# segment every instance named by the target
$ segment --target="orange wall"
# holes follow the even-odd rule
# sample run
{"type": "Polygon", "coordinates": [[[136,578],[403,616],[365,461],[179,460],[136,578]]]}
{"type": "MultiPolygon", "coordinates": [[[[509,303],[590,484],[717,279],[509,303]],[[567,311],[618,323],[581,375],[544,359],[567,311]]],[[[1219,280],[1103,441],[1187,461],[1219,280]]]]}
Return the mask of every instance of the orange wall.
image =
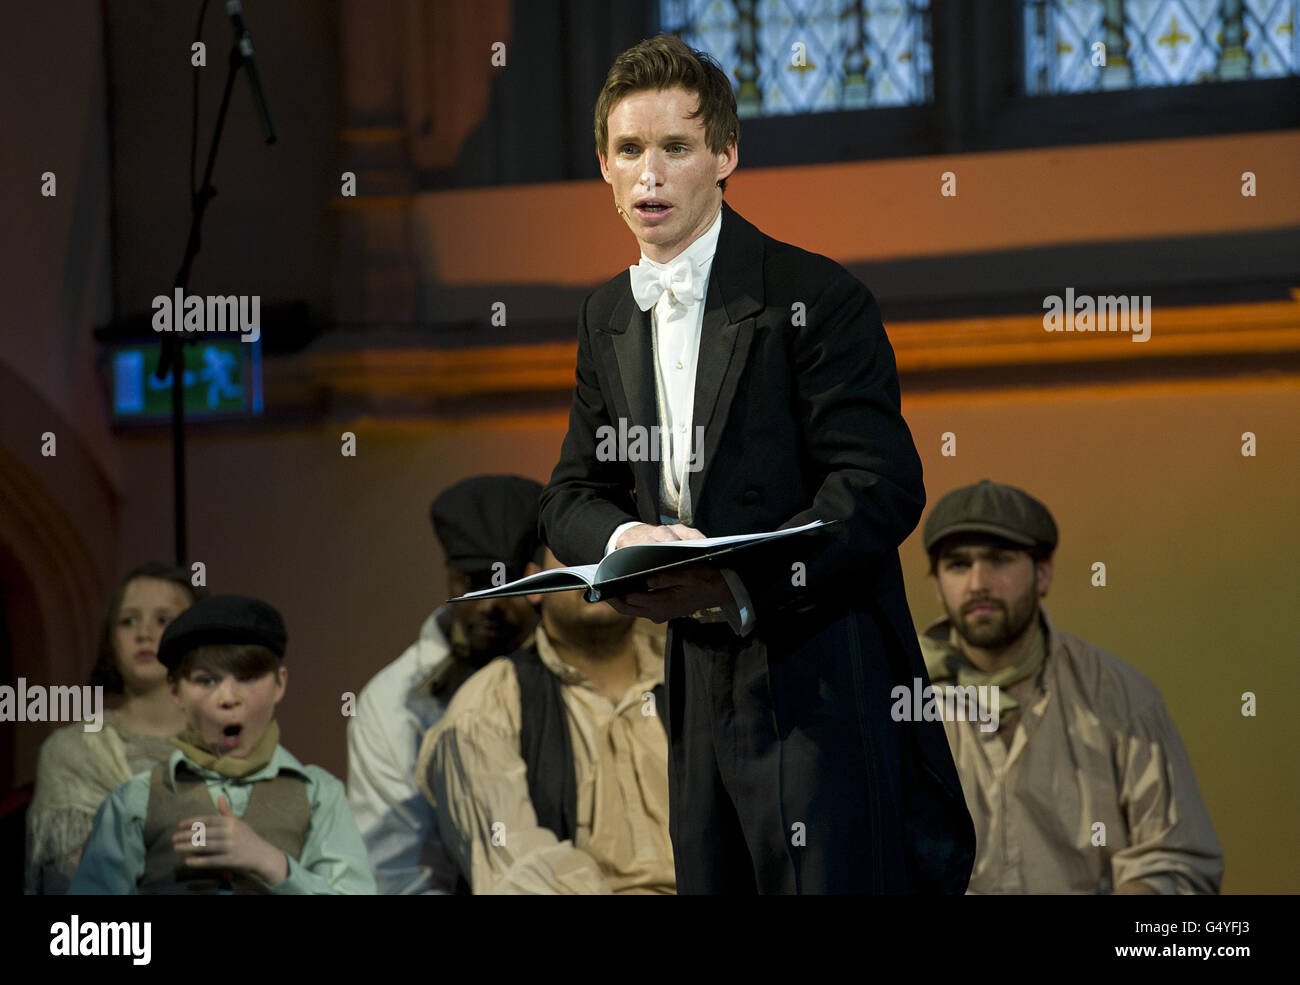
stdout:
{"type": "MultiPolygon", "coordinates": [[[[1300,736],[1293,705],[1300,677],[1293,655],[1300,625],[1295,599],[1295,558],[1300,555],[1300,492],[1293,465],[1300,457],[1300,378],[1262,376],[1211,384],[1165,384],[1008,392],[904,394],[904,412],[922,455],[930,504],[950,488],[985,476],[1023,486],[1048,503],[1062,528],[1055,583],[1046,603],[1058,624],[1139,667],[1160,687],[1186,743],[1227,857],[1226,889],[1233,892],[1300,891],[1300,856],[1283,850],[1300,819],[1293,760],[1300,736]],[[1259,457],[1240,456],[1240,434],[1247,429],[1258,434],[1259,457]],[[1108,587],[1090,588],[1090,565],[1099,559],[1108,565],[1108,587]],[[1259,717],[1240,716],[1240,694],[1249,689],[1258,695],[1259,717]],[[957,457],[939,457],[942,432],[957,433],[957,457]]],[[[438,490],[470,473],[506,471],[547,479],[567,424],[561,414],[448,427],[356,421],[335,428],[193,439],[190,445],[194,557],[206,561],[212,588],[263,595],[282,608],[289,626],[291,682],[281,717],[287,746],[341,776],[345,768],[345,739],[339,699],[400,653],[445,591],[440,555],[427,520],[427,505],[438,490]],[[339,432],[347,428],[358,434],[357,458],[339,455],[339,432]]],[[[132,438],[123,442],[127,474],[122,565],[169,552],[167,444],[159,439],[132,438]]],[[[918,627],[937,615],[918,535],[901,546],[909,598],[918,627]]]]}
{"type": "MultiPolygon", "coordinates": [[[[830,256],[842,263],[1097,241],[1236,232],[1300,226],[1300,131],[1282,132],[750,170],[743,164],[728,183],[727,202],[770,236],[830,256]],[[940,197],[940,174],[951,169],[957,176],[957,197],[940,197]],[[1243,171],[1257,174],[1257,197],[1241,195],[1243,171]]],[[[447,285],[526,283],[583,286],[605,282],[621,263],[635,262],[637,246],[615,213],[610,190],[597,181],[425,193],[416,202],[424,276],[447,285]]]]}

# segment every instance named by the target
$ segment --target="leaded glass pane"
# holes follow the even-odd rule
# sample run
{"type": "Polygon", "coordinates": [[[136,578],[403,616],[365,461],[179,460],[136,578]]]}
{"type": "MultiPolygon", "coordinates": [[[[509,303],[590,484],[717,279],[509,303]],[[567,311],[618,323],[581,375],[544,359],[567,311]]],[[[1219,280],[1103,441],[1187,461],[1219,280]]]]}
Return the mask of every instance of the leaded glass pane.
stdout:
{"type": "Polygon", "coordinates": [[[927,103],[932,99],[932,69],[929,39],[929,0],[660,0],[661,27],[714,56],[736,86],[741,117],[781,115],[927,103]]]}
{"type": "Polygon", "coordinates": [[[1294,35],[1300,0],[1023,0],[1023,19],[1026,92],[1035,95],[1153,86],[1178,85],[1300,74],[1300,48],[1294,35]],[[1105,44],[1105,65],[1095,46],[1105,44]],[[1122,22],[1122,42],[1114,28],[1122,22]]]}

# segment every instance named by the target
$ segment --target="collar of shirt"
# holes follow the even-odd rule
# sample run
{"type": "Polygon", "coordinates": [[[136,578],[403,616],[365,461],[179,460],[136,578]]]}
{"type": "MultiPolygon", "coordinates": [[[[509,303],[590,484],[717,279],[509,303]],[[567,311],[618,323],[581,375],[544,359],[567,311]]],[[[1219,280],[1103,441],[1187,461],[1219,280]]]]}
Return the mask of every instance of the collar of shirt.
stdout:
{"type": "MultiPolygon", "coordinates": [[[[1014,720],[1015,734],[1025,736],[1003,752],[1000,744],[1007,725],[988,732],[976,729],[975,733],[1002,769],[1009,768],[1018,756],[1022,746],[1043,716],[1053,690],[1049,680],[1050,672],[1069,662],[1064,650],[1064,644],[1054,626],[1047,610],[1040,601],[1038,608],[1039,625],[1045,630],[1047,639],[1043,663],[1036,673],[1006,689],[1008,696],[1013,697],[1019,705],[1019,715],[1014,720]]],[[[944,615],[927,626],[922,635],[943,643],[947,643],[952,627],[951,619],[944,615]]],[[[928,658],[930,654],[923,648],[923,654],[928,658]]],[[[927,673],[931,673],[931,667],[927,662],[927,673]]]]}
{"type": "Polygon", "coordinates": [[[443,633],[439,625],[439,631],[447,645],[447,650],[429,675],[427,682],[431,694],[441,700],[447,700],[450,696],[475,670],[469,661],[470,647],[468,636],[460,622],[452,616],[450,638],[443,633]]]}
{"type": "Polygon", "coordinates": [[[433,612],[422,625],[419,638],[416,643],[416,663],[413,692],[422,696],[434,694],[441,690],[454,665],[452,641],[448,640],[441,627],[440,619],[450,606],[443,606],[433,612]]]}
{"type": "MultiPolygon", "coordinates": [[[[1046,630],[1047,644],[1044,660],[1044,668],[1052,655],[1057,652],[1063,645],[1046,608],[1039,602],[1038,613],[1041,626],[1046,630]]],[[[952,625],[951,621],[946,615],[933,621],[922,631],[922,635],[944,643],[948,641],[952,625]]],[[[1041,670],[1034,676],[1034,680],[1042,680],[1045,671],[1041,670]]],[[[927,666],[927,674],[931,670],[927,666]]]]}
{"type": "MultiPolygon", "coordinates": [[[[469,640],[459,622],[453,622],[452,638],[433,669],[421,679],[413,691],[421,696],[431,695],[442,702],[448,702],[460,685],[480,669],[469,661],[469,640]]],[[[521,648],[531,645],[533,640],[531,631],[521,644],[521,648]]]]}
{"type": "Polygon", "coordinates": [[[652,267],[662,271],[684,256],[689,257],[693,269],[707,284],[720,232],[722,217],[722,210],[720,206],[718,213],[710,227],[680,254],[667,262],[659,262],[651,259],[642,252],[641,258],[652,267]]]}
{"type": "MultiPolygon", "coordinates": [[[[637,679],[624,697],[618,704],[616,710],[620,710],[632,701],[639,702],[641,693],[663,682],[664,661],[662,649],[656,647],[656,636],[634,625],[632,632],[637,669],[637,679]]],[[[534,637],[539,657],[547,668],[566,685],[582,687],[597,693],[601,693],[595,683],[584,673],[561,660],[543,627],[539,624],[534,637]]]]}
{"type": "Polygon", "coordinates": [[[175,791],[175,774],[178,766],[183,760],[188,769],[206,780],[217,780],[229,784],[246,784],[275,777],[283,770],[296,772],[305,778],[309,778],[306,769],[296,757],[281,745],[277,745],[269,763],[262,769],[243,778],[230,778],[204,768],[193,762],[179,749],[174,750],[167,764],[167,777],[173,791],[175,791]]]}

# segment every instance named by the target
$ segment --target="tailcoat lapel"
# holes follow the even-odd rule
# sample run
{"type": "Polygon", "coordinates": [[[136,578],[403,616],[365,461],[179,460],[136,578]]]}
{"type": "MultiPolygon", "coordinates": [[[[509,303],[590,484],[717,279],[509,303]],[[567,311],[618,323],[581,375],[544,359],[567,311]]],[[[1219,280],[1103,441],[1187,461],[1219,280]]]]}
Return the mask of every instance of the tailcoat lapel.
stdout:
{"type": "MultiPolygon", "coordinates": [[[[630,286],[630,274],[624,273],[626,287],[605,330],[611,336],[612,346],[602,348],[606,378],[620,381],[617,386],[610,385],[611,398],[629,426],[640,426],[648,429],[658,423],[653,365],[651,313],[640,309],[633,299],[630,286]]],[[[658,492],[658,463],[648,461],[634,461],[629,463],[634,475],[638,510],[644,522],[659,523],[658,492]]],[[[613,421],[614,428],[619,429],[619,421],[613,421]]]]}

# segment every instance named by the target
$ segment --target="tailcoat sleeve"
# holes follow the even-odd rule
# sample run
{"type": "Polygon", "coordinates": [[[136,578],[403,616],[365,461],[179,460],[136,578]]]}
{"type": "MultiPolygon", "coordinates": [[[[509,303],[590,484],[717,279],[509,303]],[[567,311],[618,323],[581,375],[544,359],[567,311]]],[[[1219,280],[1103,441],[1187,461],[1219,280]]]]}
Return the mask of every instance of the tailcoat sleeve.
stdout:
{"type": "Polygon", "coordinates": [[[897,567],[897,548],[915,527],[926,504],[921,461],[900,410],[900,392],[894,356],[874,297],[860,281],[839,269],[808,310],[805,325],[790,328],[795,399],[806,469],[812,469],[816,492],[809,506],[780,525],[786,529],[816,520],[844,520],[823,550],[793,559],[805,562],[805,576],[799,585],[789,576],[790,564],[780,568],[781,576],[757,576],[741,568],[760,626],[773,619],[822,611],[831,618],[864,594],[864,583],[897,567]]]}
{"type": "Polygon", "coordinates": [[[603,425],[616,426],[616,412],[608,405],[591,339],[593,328],[589,323],[590,297],[586,299],[579,314],[576,377],[568,429],[558,462],[539,502],[539,532],[542,540],[564,565],[597,563],[604,555],[606,544],[616,527],[629,522],[639,522],[632,494],[636,482],[628,462],[602,461],[597,457],[598,431],[603,425]]]}

